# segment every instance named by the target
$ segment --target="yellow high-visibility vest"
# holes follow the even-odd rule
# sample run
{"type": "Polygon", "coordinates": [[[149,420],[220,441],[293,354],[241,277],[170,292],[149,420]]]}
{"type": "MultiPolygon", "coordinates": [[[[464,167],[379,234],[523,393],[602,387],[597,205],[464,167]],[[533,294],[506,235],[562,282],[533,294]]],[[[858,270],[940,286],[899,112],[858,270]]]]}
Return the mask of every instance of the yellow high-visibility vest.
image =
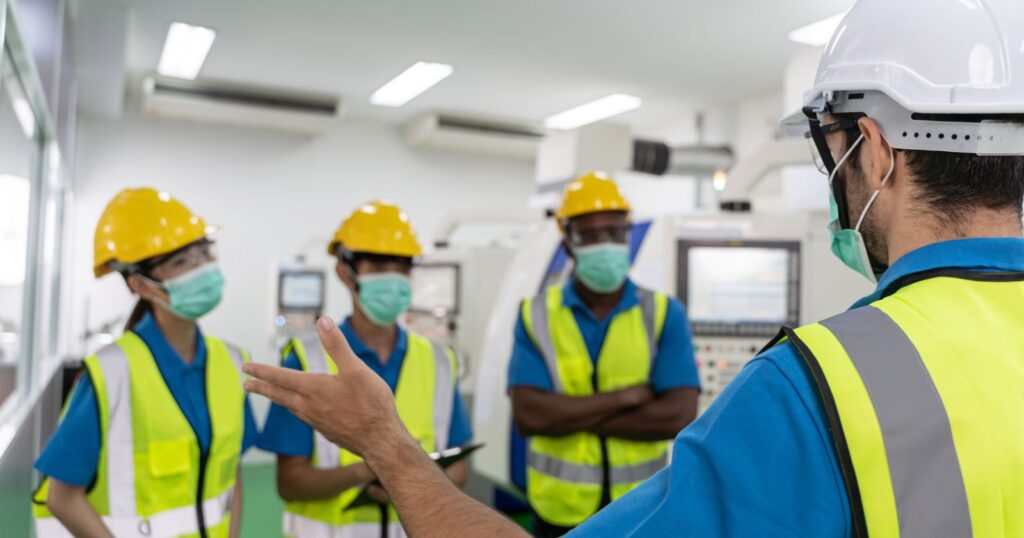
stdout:
{"type": "MultiPolygon", "coordinates": [[[[203,456],[195,433],[170,392],[149,349],[141,338],[133,332],[128,332],[87,359],[85,365],[96,392],[101,433],[101,448],[96,480],[86,497],[116,537],[228,537],[230,525],[229,506],[238,470],[244,426],[245,393],[243,387],[242,365],[249,360],[248,354],[212,336],[205,336],[207,349],[206,384],[212,436],[208,454],[203,456]]],[[[40,537],[68,537],[72,536],[45,507],[50,478],[46,478],[35,496],[36,535],[40,537]]]]}
{"type": "MultiPolygon", "coordinates": [[[[455,355],[444,347],[416,334],[408,332],[408,345],[395,390],[396,407],[404,424],[426,452],[446,450],[453,408],[457,368],[455,355]]],[[[283,525],[284,535],[290,538],[331,538],[338,536],[353,538],[374,538],[382,535],[386,525],[388,538],[400,538],[405,536],[394,508],[370,505],[347,509],[348,505],[356,498],[361,488],[351,488],[339,495],[325,500],[288,502],[285,506],[283,525]]],[[[303,371],[334,374],[338,372],[336,364],[324,351],[317,336],[313,334],[301,339],[294,339],[281,351],[284,359],[294,350],[303,371]]],[[[310,464],[316,469],[329,469],[351,465],[363,461],[360,457],[334,444],[314,429],[313,450],[310,464]]]]}
{"type": "Polygon", "coordinates": [[[1001,537],[1024,536],[1024,277],[1024,273],[944,272],[907,280],[897,292],[874,303],[809,326],[784,332],[799,350],[814,379],[823,402],[850,500],[855,536],[889,537],[948,536],[1001,537]]]}
{"type": "MultiPolygon", "coordinates": [[[[561,287],[553,286],[538,298],[525,300],[521,308],[521,315],[527,332],[544,358],[556,392],[572,396],[586,396],[648,383],[667,312],[668,298],[663,294],[637,288],[639,304],[616,315],[610,324],[597,363],[596,377],[590,355],[571,309],[563,304],[561,287]]],[[[577,526],[599,510],[603,485],[606,479],[610,486],[610,498],[614,500],[624,495],[667,464],[668,441],[648,442],[611,438],[604,440],[594,434],[583,432],[561,437],[534,436],[529,439],[527,478],[527,494],[531,506],[545,521],[562,526],[577,526]]]]}

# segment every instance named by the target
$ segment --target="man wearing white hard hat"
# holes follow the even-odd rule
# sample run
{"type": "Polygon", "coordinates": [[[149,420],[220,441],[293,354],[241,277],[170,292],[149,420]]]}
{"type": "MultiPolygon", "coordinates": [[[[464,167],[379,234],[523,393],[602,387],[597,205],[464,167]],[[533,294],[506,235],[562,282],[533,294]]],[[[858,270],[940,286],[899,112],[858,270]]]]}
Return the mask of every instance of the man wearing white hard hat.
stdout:
{"type": "MultiPolygon", "coordinates": [[[[784,330],[774,345],[752,360],[709,410],[676,438],[671,465],[576,529],[570,536],[896,536],[909,537],[1024,536],[1024,273],[1024,76],[1024,3],[1019,0],[859,0],[830,41],[799,121],[830,184],[832,252],[878,287],[843,314],[809,326],[784,330]]],[[[373,405],[362,417],[347,408],[356,400],[388,401],[388,390],[360,368],[334,327],[326,324],[319,335],[343,373],[331,378],[304,378],[263,367],[248,367],[257,379],[248,388],[291,406],[335,441],[362,453],[384,484],[411,536],[521,536],[516,527],[461,494],[420,452],[391,409],[373,405]]]]}

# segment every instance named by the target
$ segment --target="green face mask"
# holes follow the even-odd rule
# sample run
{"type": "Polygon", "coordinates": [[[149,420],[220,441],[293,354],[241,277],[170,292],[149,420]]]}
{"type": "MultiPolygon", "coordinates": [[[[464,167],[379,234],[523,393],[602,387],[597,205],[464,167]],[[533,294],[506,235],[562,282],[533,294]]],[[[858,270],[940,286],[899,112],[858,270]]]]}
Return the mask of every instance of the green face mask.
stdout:
{"type": "Polygon", "coordinates": [[[163,282],[154,282],[166,291],[170,302],[159,305],[181,318],[195,321],[211,311],[218,305],[221,300],[225,281],[216,263],[208,263],[163,282]]]}
{"type": "Polygon", "coordinates": [[[360,308],[374,324],[384,326],[393,324],[403,312],[409,308],[411,301],[411,283],[409,277],[400,273],[389,272],[358,276],[359,290],[358,296],[360,308]]]}
{"type": "Polygon", "coordinates": [[[629,252],[629,247],[624,244],[607,242],[589,246],[573,248],[576,261],[575,270],[575,275],[587,288],[599,293],[610,293],[620,288],[625,281],[630,267],[629,252]]]}
{"type": "MultiPolygon", "coordinates": [[[[845,265],[860,274],[873,283],[877,283],[877,278],[870,260],[863,236],[859,231],[868,212],[877,198],[881,191],[877,190],[872,194],[853,229],[844,229],[841,224],[838,207],[833,190],[832,183],[840,168],[864,139],[862,134],[850,149],[837,164],[829,179],[829,192],[830,214],[829,230],[831,237],[831,249],[834,255],[845,265]]],[[[892,174],[895,162],[892,148],[890,146],[890,158],[891,166],[881,185],[885,185],[892,174]]]]}

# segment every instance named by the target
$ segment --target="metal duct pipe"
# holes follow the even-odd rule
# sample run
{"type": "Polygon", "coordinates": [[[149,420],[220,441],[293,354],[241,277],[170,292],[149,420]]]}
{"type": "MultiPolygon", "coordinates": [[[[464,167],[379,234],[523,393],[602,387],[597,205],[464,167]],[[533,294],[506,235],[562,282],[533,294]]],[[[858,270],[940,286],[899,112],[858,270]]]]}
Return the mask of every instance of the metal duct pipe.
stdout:
{"type": "Polygon", "coordinates": [[[727,146],[703,146],[705,145],[671,147],[664,143],[637,139],[634,143],[633,167],[634,171],[658,175],[668,174],[703,177],[711,177],[717,170],[728,170],[734,163],[733,151],[727,146]]]}

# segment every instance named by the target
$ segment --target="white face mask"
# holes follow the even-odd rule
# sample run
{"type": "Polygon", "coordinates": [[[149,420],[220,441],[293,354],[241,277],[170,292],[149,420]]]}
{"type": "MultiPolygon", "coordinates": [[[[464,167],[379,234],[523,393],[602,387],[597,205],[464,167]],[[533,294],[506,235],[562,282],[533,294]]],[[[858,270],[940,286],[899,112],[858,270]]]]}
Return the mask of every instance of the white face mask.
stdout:
{"type": "Polygon", "coordinates": [[[892,174],[895,166],[893,149],[890,145],[890,167],[880,186],[872,195],[862,211],[853,229],[842,229],[837,203],[832,186],[835,177],[841,167],[849,158],[865,137],[861,134],[857,140],[837,164],[835,168],[829,177],[830,217],[829,230],[831,237],[831,249],[834,255],[846,265],[866,278],[873,283],[877,283],[877,277],[873,270],[865,243],[860,229],[868,212],[892,174]]]}

